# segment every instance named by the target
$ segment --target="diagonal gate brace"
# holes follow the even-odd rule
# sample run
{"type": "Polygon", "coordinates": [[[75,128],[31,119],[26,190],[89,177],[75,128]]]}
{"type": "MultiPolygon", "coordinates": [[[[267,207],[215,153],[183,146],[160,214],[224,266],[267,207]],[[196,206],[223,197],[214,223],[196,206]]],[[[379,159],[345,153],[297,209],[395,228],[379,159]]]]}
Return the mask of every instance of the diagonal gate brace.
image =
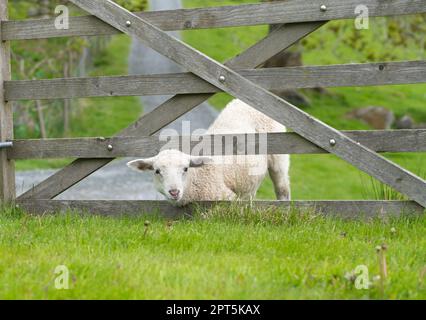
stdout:
{"type": "Polygon", "coordinates": [[[277,121],[291,128],[298,134],[322,148],[336,155],[386,184],[405,194],[426,208],[426,181],[390,161],[351,139],[335,129],[316,119],[275,95],[243,77],[231,69],[221,64],[177,39],[113,2],[109,0],[71,0],[73,3],[121,31],[130,35],[138,37],[153,49],[176,62],[196,75],[228,93],[238,98],[277,121]]]}

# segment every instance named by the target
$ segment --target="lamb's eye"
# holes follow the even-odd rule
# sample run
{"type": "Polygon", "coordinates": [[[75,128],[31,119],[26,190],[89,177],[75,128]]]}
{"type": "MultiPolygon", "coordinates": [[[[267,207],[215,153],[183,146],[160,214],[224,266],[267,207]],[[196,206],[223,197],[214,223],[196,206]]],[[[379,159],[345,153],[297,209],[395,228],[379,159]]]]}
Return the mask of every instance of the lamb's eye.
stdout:
{"type": "Polygon", "coordinates": [[[161,172],[158,168],[155,172],[155,174],[160,175],[161,173],[161,172]]]}
{"type": "Polygon", "coordinates": [[[188,172],[188,168],[186,166],[184,169],[184,172],[188,172]]]}

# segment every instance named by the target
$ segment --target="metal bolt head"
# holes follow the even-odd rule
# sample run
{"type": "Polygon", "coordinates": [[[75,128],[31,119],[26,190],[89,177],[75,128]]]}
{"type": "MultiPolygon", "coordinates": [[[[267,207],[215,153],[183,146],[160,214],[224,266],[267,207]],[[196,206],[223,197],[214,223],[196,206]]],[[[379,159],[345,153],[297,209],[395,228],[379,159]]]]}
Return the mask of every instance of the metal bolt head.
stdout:
{"type": "Polygon", "coordinates": [[[132,25],[131,21],[126,21],[126,26],[129,27],[132,25]]]}
{"type": "Polygon", "coordinates": [[[330,139],[330,144],[331,146],[335,146],[337,143],[335,139],[330,139]]]}
{"type": "Polygon", "coordinates": [[[219,81],[222,83],[224,83],[226,81],[226,77],[222,75],[219,77],[219,81]]]}
{"type": "Polygon", "coordinates": [[[113,150],[113,146],[112,145],[108,145],[107,147],[108,151],[112,151],[113,150]]]}
{"type": "Polygon", "coordinates": [[[327,6],[323,4],[323,5],[320,6],[320,10],[323,12],[327,11],[327,6]]]}

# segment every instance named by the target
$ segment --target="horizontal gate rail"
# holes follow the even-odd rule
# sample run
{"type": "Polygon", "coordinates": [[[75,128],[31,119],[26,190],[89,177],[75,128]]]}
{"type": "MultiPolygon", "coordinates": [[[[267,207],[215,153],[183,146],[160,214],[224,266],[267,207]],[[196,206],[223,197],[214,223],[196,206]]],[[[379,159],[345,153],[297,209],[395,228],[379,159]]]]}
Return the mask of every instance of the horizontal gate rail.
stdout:
{"type": "MultiPolygon", "coordinates": [[[[426,2],[422,0],[344,0],[325,0],[321,1],[309,0],[289,0],[281,2],[201,8],[136,13],[142,18],[165,31],[194,29],[215,28],[271,24],[276,24],[321,21],[341,19],[351,19],[357,16],[355,8],[361,4],[369,8],[369,16],[389,16],[422,13],[426,13],[426,2]],[[325,5],[326,10],[321,10],[321,5],[325,5]]],[[[117,29],[93,16],[85,16],[81,17],[71,17],[69,30],[56,30],[53,19],[14,21],[2,21],[2,39],[7,40],[17,40],[72,36],[86,36],[107,35],[121,33],[117,29]]]]}
{"type": "MultiPolygon", "coordinates": [[[[74,158],[106,158],[129,157],[151,157],[157,155],[166,144],[170,145],[170,142],[162,141],[156,135],[147,137],[86,138],[68,139],[22,140],[15,140],[12,148],[8,150],[8,157],[15,160],[22,159],[74,158]]],[[[206,152],[199,155],[211,155],[216,141],[228,141],[233,143],[233,154],[320,154],[329,153],[295,133],[268,133],[267,138],[267,146],[265,150],[259,147],[259,141],[264,142],[258,135],[237,134],[200,136],[198,140],[193,137],[176,137],[176,148],[181,148],[182,140],[190,143],[191,149],[203,142],[206,152]],[[248,141],[253,142],[254,147],[248,146],[248,141]],[[241,150],[241,146],[246,147],[241,150]]],[[[347,136],[376,152],[426,152],[426,129],[417,130],[388,130],[366,131],[341,131],[347,136]]],[[[222,155],[231,155],[226,152],[222,155]]]]}
{"type": "MultiPolygon", "coordinates": [[[[86,97],[160,95],[208,93],[216,93],[222,91],[216,87],[190,73],[169,74],[78,78],[65,78],[45,80],[29,80],[9,81],[5,82],[5,97],[7,101],[37,99],[62,99],[86,97]]],[[[406,61],[404,62],[391,62],[321,66],[310,66],[245,70],[236,70],[240,75],[268,90],[279,90],[303,88],[365,86],[389,85],[422,83],[426,82],[426,61],[406,61]]]]}
{"type": "MultiPolygon", "coordinates": [[[[228,202],[202,202],[195,205],[181,208],[172,205],[164,201],[84,201],[80,200],[76,201],[58,200],[20,200],[17,203],[21,208],[30,213],[39,215],[46,214],[58,214],[69,211],[75,211],[86,213],[111,216],[130,215],[140,215],[145,214],[149,215],[160,214],[164,217],[172,219],[193,214],[197,210],[204,210],[218,204],[225,204],[228,202]]],[[[398,217],[404,214],[423,214],[425,209],[413,201],[295,201],[291,202],[287,201],[257,201],[253,202],[238,202],[239,205],[246,205],[256,209],[276,208],[282,210],[284,215],[285,210],[303,210],[304,213],[312,211],[312,213],[319,213],[328,216],[337,216],[343,218],[357,218],[364,217],[377,218],[398,217]]]]}

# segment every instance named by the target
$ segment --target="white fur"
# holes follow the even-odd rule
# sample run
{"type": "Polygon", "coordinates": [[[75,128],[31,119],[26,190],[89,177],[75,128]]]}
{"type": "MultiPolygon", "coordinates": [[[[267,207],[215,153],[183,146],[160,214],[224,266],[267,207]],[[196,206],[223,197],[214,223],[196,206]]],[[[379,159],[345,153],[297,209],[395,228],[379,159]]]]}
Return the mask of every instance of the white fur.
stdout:
{"type": "MultiPolygon", "coordinates": [[[[128,167],[138,170],[152,170],[154,174],[154,181],[157,190],[169,200],[181,205],[196,201],[210,201],[244,199],[250,199],[255,197],[256,193],[268,171],[274,184],[276,195],[279,200],[290,200],[290,184],[289,173],[290,159],[288,155],[216,156],[212,158],[190,156],[176,150],[166,150],[161,152],[155,157],[148,159],[141,159],[129,162],[128,167]],[[168,191],[175,190],[179,191],[179,197],[173,196],[168,191]],[[189,169],[185,173],[185,168],[189,169]]],[[[211,134],[286,132],[287,128],[239,100],[232,100],[206,133],[211,134]]]]}

